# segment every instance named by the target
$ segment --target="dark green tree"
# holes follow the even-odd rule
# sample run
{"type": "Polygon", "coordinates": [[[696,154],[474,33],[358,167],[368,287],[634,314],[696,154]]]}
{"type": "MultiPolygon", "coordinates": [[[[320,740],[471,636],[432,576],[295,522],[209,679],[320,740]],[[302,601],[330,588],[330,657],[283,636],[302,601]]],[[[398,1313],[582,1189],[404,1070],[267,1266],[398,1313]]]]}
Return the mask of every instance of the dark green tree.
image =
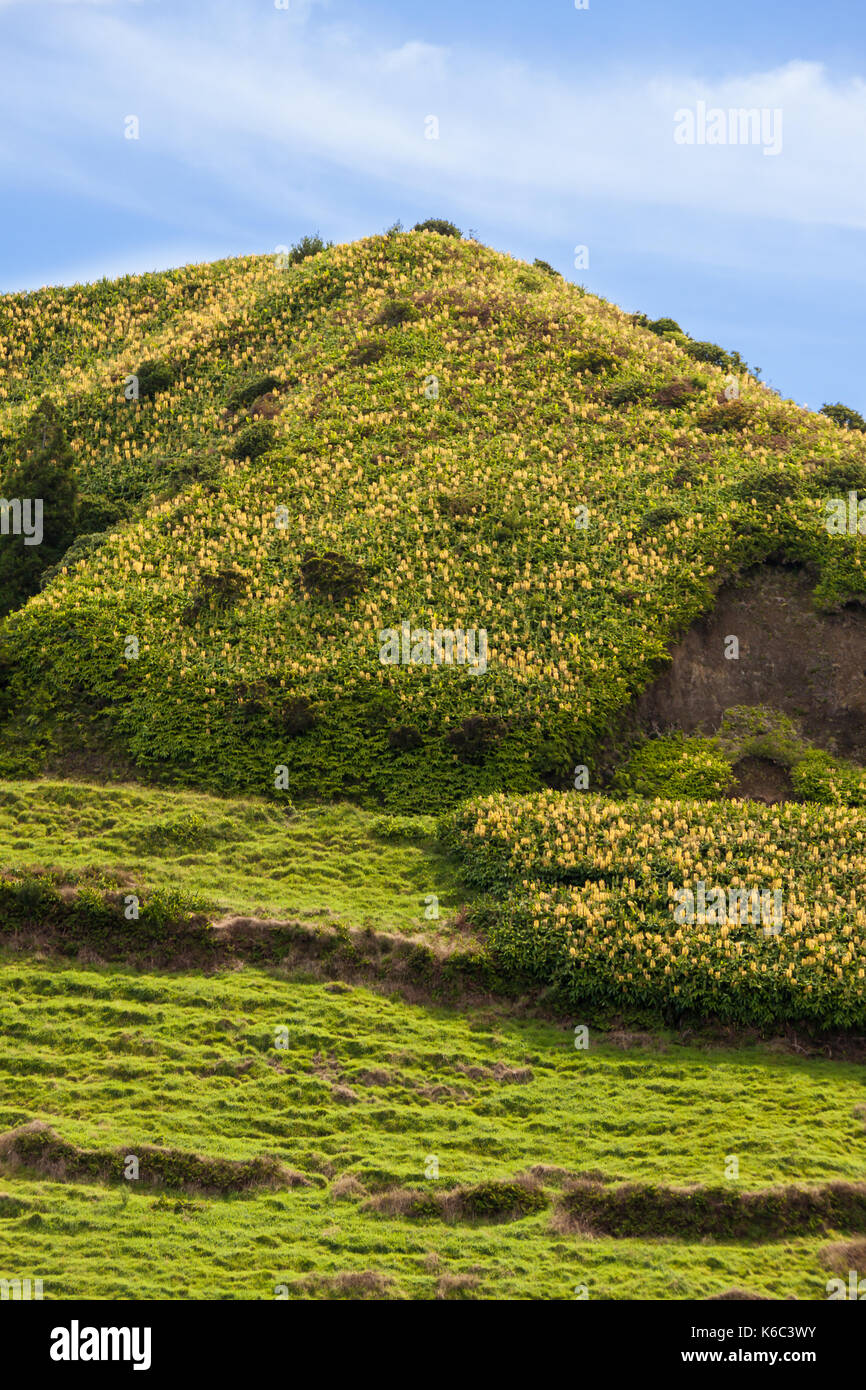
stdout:
{"type": "Polygon", "coordinates": [[[819,413],[829,417],[842,428],[862,431],[866,430],[866,420],[857,412],[841,403],[829,404],[824,403],[821,408],[819,413]]]}
{"type": "Polygon", "coordinates": [[[58,563],[74,539],[76,530],[77,490],[74,456],[66,439],[59,413],[50,398],[44,397],[37,406],[17,444],[10,445],[2,469],[2,499],[10,504],[0,537],[0,615],[5,615],[39,591],[41,574],[47,568],[58,563]],[[28,538],[24,533],[14,534],[18,516],[30,522],[31,542],[39,537],[36,522],[40,514],[41,503],[41,536],[36,543],[25,544],[28,538]]]}

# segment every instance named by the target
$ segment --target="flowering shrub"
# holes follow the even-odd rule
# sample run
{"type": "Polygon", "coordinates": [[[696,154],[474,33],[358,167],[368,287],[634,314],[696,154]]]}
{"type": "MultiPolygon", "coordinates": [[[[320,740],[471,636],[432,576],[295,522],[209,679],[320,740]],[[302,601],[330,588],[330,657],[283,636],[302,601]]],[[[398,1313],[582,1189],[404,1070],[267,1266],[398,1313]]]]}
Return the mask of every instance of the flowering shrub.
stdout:
{"type": "Polygon", "coordinates": [[[498,895],[482,913],[490,947],[505,967],[563,987],[574,1002],[620,1009],[647,1009],[672,1017],[689,1013],[739,1023],[805,1022],[826,1028],[862,1026],[866,1019],[866,816],[856,809],[788,804],[782,807],[636,798],[618,802],[597,796],[551,793],[513,798],[497,795],[472,801],[444,818],[440,834],[462,854],[467,880],[498,895]],[[781,924],[769,929],[750,921],[715,920],[709,910],[689,922],[675,916],[677,889],[700,882],[736,889],[782,891],[781,924]]]}

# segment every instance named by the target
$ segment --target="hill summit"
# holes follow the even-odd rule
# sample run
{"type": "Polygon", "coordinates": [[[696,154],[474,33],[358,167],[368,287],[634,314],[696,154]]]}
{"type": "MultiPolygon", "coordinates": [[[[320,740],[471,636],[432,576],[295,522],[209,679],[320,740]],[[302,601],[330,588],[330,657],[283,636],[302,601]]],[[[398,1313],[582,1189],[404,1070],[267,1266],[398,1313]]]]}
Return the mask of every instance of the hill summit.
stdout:
{"type": "Polygon", "coordinates": [[[5,477],[20,477],[21,443],[41,409],[53,411],[75,463],[80,517],[74,544],[0,629],[0,710],[5,774],[114,767],[205,787],[301,798],[342,796],[411,811],[432,811],[477,792],[569,787],[576,766],[588,766],[661,666],[674,639],[711,608],[720,586],[764,561],[809,568],[817,606],[829,613],[866,598],[861,535],[825,525],[827,499],[866,489],[866,437],[781,399],[729,355],[623,311],[552,272],[454,237],[416,230],[328,248],[301,260],[258,256],[3,298],[0,422],[5,477]]]}

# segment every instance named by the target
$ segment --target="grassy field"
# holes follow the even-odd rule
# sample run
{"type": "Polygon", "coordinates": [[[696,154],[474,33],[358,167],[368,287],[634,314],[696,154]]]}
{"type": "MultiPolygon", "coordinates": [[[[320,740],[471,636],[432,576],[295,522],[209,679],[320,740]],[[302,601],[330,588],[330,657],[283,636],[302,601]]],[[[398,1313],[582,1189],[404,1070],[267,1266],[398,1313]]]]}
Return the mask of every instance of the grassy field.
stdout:
{"type": "Polygon", "coordinates": [[[93,785],[48,780],[28,783],[0,782],[0,862],[5,870],[20,873],[55,869],[66,882],[115,879],[122,885],[183,889],[216,916],[229,913],[338,922],[380,930],[441,932],[458,901],[456,870],[437,843],[432,819],[382,817],[347,804],[290,810],[256,799],[226,799],[195,792],[164,792],[141,785],[93,785]],[[439,919],[429,916],[431,895],[436,897],[439,919]]]}
{"type": "Polygon", "coordinates": [[[629,1051],[591,1033],[589,1050],[576,1051],[571,1027],[523,1021],[489,1010],[462,1015],[368,992],[248,970],[208,977],[107,971],[6,956],[0,968],[4,1041],[1,1130],[41,1119],[66,1140],[94,1151],[165,1145],[184,1153],[242,1159],[273,1153],[311,1185],[230,1197],[149,1188],[120,1177],[105,1183],[54,1180],[8,1168],[0,1183],[0,1275],[43,1277],[46,1297],[270,1298],[285,1284],[291,1297],[390,1297],[573,1298],[579,1284],[594,1298],[704,1298],[737,1286],[774,1298],[823,1298],[829,1273],[819,1254],[835,1234],[797,1234],[774,1241],[585,1239],[558,1231],[552,1216],[559,1189],[568,1174],[594,1173],[612,1181],[759,1189],[768,1185],[858,1180],[866,1153],[861,1068],[840,1062],[804,1061],[760,1045],[724,1050],[689,1048],[669,1038],[633,1039],[629,1051]],[[500,1223],[399,1218],[365,1207],[365,1202],[393,1189],[431,1192],[511,1179],[537,1165],[546,1208],[500,1223]],[[739,1180],[725,1180],[729,1156],[739,1157],[739,1180]],[[438,1179],[425,1177],[431,1156],[439,1160],[438,1179]],[[287,1048],[274,1046],[278,1028],[287,1028],[287,1048]]]}

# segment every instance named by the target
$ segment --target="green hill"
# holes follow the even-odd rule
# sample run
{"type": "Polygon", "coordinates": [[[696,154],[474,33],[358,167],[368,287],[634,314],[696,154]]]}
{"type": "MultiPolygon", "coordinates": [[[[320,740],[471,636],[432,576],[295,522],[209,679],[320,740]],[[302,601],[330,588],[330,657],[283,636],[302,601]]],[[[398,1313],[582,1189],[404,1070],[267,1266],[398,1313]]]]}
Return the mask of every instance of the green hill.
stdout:
{"type": "Polygon", "coordinates": [[[453,236],[419,231],[279,258],[255,257],[0,300],[0,456],[7,531],[0,538],[0,978],[5,1044],[0,1062],[0,1280],[43,1279],[45,1297],[310,1299],[822,1298],[865,1254],[863,1058],[865,769],[866,718],[863,535],[827,531],[826,499],[866,491],[866,438],[854,420],[807,413],[759,383],[736,353],[693,341],[672,321],[628,314],[555,275],[453,236]],[[15,533],[27,497],[45,501],[43,546],[15,533]],[[729,632],[743,640],[742,661],[724,660],[729,632]]]}
{"type": "Polygon", "coordinates": [[[866,437],[783,400],[741,369],[698,360],[709,353],[674,328],[662,333],[546,270],[452,237],[416,232],[339,245],[283,269],[277,257],[254,257],[1,300],[0,438],[9,477],[46,396],[55,404],[76,464],[80,539],[40,590],[7,617],[0,632],[2,770],[8,775],[118,771],[204,787],[301,799],[340,797],[412,812],[432,812],[475,793],[569,786],[575,764],[595,765],[605,739],[663,661],[673,638],[711,607],[719,585],[764,559],[809,565],[817,603],[829,612],[866,594],[861,537],[826,533],[824,499],[866,485],[866,437]],[[460,632],[467,633],[477,666],[460,661],[460,632]]]}

